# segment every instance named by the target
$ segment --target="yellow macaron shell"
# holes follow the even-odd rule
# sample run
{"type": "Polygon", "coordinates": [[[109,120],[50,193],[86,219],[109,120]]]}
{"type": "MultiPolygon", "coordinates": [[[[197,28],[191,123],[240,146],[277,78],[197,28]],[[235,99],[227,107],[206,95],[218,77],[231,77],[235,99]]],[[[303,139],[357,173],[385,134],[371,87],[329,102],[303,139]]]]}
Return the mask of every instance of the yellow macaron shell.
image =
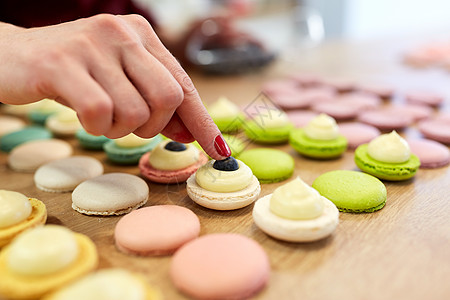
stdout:
{"type": "Polygon", "coordinates": [[[274,191],[270,200],[270,209],[272,213],[282,218],[296,220],[307,220],[316,218],[322,215],[324,208],[324,204],[321,196],[316,190],[309,186],[298,177],[297,178],[279,187],[274,191]]]}
{"type": "Polygon", "coordinates": [[[190,144],[186,144],[186,150],[182,151],[172,151],[165,149],[165,146],[172,141],[168,140],[160,143],[150,152],[149,159],[149,164],[154,168],[160,170],[170,171],[175,170],[180,170],[192,165],[196,163],[199,159],[199,150],[194,146],[190,144]]]}
{"type": "Polygon", "coordinates": [[[4,190],[0,190],[0,229],[6,228],[19,223],[27,219],[32,211],[32,207],[28,198],[24,195],[20,193],[11,191],[4,190]]]}
{"type": "Polygon", "coordinates": [[[336,139],[339,135],[339,129],[335,119],[325,114],[320,114],[314,118],[303,128],[304,132],[309,138],[319,140],[332,140],[336,139]]]}
{"type": "Polygon", "coordinates": [[[390,163],[402,163],[406,162],[410,159],[411,153],[410,148],[408,144],[396,131],[392,131],[391,133],[387,134],[383,134],[377,137],[371,141],[368,145],[367,150],[370,157],[381,162],[390,163]]]}
{"type": "Polygon", "coordinates": [[[0,253],[0,296],[9,299],[36,299],[66,284],[95,269],[98,263],[98,257],[96,247],[90,239],[82,234],[74,233],[64,227],[55,225],[47,225],[28,230],[13,240],[11,244],[4,248],[0,253]]]}
{"type": "Polygon", "coordinates": [[[115,139],[114,142],[118,147],[123,148],[131,148],[140,147],[146,145],[152,140],[148,139],[142,138],[132,133],[123,137],[115,139]]]}
{"type": "Polygon", "coordinates": [[[240,191],[247,187],[251,183],[253,178],[253,174],[250,168],[241,161],[236,159],[238,163],[239,167],[236,171],[223,171],[217,170],[213,167],[214,161],[213,159],[198,169],[195,175],[196,181],[199,186],[209,191],[216,192],[223,192],[221,193],[240,191]]]}
{"type": "Polygon", "coordinates": [[[162,299],[161,293],[156,289],[149,287],[144,280],[139,274],[132,273],[123,269],[116,268],[112,269],[103,269],[85,276],[73,283],[43,298],[43,300],[78,300],[80,299],[87,300],[158,300],[162,299]]]}

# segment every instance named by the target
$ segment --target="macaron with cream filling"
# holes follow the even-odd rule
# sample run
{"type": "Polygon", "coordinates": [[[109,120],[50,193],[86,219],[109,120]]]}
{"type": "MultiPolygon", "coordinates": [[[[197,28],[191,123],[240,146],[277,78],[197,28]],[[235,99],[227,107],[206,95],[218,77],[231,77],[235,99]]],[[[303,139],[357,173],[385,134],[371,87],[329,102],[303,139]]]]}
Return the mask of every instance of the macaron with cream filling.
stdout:
{"type": "Polygon", "coordinates": [[[1,247],[9,243],[15,236],[28,229],[45,223],[47,218],[47,213],[45,204],[37,199],[29,198],[22,194],[14,191],[4,190],[0,190],[0,247],[1,247]]]}
{"type": "Polygon", "coordinates": [[[260,192],[260,185],[258,180],[253,174],[250,168],[241,161],[231,157],[220,161],[211,160],[198,169],[195,174],[191,175],[187,181],[187,192],[190,198],[199,205],[212,209],[219,210],[230,210],[242,208],[250,204],[256,200],[260,192]]]}
{"type": "Polygon", "coordinates": [[[254,118],[246,122],[244,126],[244,130],[247,137],[254,142],[258,143],[269,144],[275,144],[284,143],[288,141],[290,131],[295,127],[292,123],[286,113],[280,110],[268,108],[266,112],[255,115],[254,118]]]}
{"type": "Polygon", "coordinates": [[[197,169],[208,161],[208,158],[205,154],[192,144],[184,144],[169,140],[167,140],[162,142],[151,151],[142,156],[139,162],[140,173],[146,178],[152,181],[160,183],[174,183],[185,182],[197,169]]]}
{"type": "Polygon", "coordinates": [[[6,247],[0,253],[0,295],[10,299],[37,299],[54,290],[86,274],[96,268],[98,263],[98,257],[95,245],[89,238],[81,234],[73,232],[63,226],[53,225],[46,225],[27,230],[19,235],[6,247]]]}
{"type": "Polygon", "coordinates": [[[239,131],[241,128],[245,118],[239,107],[227,98],[223,96],[218,99],[218,100],[207,107],[208,112],[217,126],[221,132],[226,133],[233,133],[239,131]]]}
{"type": "Polygon", "coordinates": [[[420,165],[419,159],[416,155],[412,154],[408,143],[399,135],[393,130],[390,134],[383,134],[377,137],[367,144],[360,145],[355,151],[354,159],[356,164],[361,170],[378,178],[386,180],[397,181],[406,180],[412,178],[417,171],[420,165]]]}
{"type": "Polygon", "coordinates": [[[339,219],[339,213],[337,207],[329,200],[321,195],[314,189],[297,177],[297,178],[279,187],[271,194],[258,199],[255,203],[253,210],[253,220],[258,227],[267,234],[275,238],[286,241],[295,242],[309,242],[318,240],[324,238],[332,233],[338,225],[339,219]]]}
{"type": "Polygon", "coordinates": [[[290,145],[299,153],[304,156],[319,159],[329,159],[338,157],[344,153],[347,148],[347,139],[339,133],[339,128],[335,120],[331,117],[325,114],[320,114],[309,122],[305,127],[292,130],[290,134],[289,141],[290,145]]]}

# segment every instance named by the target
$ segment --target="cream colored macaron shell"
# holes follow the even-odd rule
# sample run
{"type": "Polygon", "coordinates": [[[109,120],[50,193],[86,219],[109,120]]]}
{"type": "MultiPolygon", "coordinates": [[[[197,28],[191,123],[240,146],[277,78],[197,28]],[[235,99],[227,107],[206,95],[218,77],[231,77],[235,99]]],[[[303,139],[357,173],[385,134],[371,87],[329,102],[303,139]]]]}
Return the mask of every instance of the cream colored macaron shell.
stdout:
{"type": "Polygon", "coordinates": [[[75,156],[58,160],[46,164],[38,168],[34,176],[34,180],[37,187],[43,191],[52,192],[66,192],[73,191],[75,187],[84,181],[103,174],[103,166],[100,161],[94,158],[86,156],[75,156]]]}
{"type": "Polygon", "coordinates": [[[142,179],[134,175],[123,173],[110,173],[85,181],[75,188],[72,194],[72,208],[81,213],[89,215],[119,215],[127,213],[145,204],[148,200],[149,190],[147,183],[142,179]]]}

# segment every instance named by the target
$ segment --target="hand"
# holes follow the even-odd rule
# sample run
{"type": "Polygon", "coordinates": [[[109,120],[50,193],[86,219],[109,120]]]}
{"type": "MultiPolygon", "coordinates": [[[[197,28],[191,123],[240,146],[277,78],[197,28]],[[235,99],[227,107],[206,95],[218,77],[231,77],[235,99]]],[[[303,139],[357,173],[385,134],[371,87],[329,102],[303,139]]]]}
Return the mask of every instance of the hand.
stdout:
{"type": "Polygon", "coordinates": [[[220,132],[208,114],[190,78],[175,59],[163,45],[150,25],[143,17],[136,15],[118,16],[103,14],[88,18],[46,27],[24,29],[0,22],[0,98],[4,103],[17,104],[29,103],[45,98],[51,98],[74,109],[85,129],[95,135],[104,135],[110,138],[117,138],[132,132],[142,137],[151,137],[161,132],[168,137],[181,142],[192,142],[195,138],[212,158],[221,159],[230,155],[229,147],[222,140],[220,132]]]}

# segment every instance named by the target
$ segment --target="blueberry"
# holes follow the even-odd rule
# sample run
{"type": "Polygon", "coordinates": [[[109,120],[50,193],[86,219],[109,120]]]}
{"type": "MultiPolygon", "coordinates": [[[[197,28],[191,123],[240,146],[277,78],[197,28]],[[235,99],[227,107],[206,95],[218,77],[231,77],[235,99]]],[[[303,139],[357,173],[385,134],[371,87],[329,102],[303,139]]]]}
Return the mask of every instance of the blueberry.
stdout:
{"type": "Polygon", "coordinates": [[[183,151],[187,149],[185,144],[173,141],[172,141],[168,143],[167,143],[164,148],[167,150],[172,151],[179,152],[183,151]]]}
{"type": "Polygon", "coordinates": [[[235,171],[239,169],[239,167],[238,163],[235,158],[231,157],[229,157],[223,160],[218,160],[214,162],[213,167],[215,169],[221,171],[235,171]]]}

